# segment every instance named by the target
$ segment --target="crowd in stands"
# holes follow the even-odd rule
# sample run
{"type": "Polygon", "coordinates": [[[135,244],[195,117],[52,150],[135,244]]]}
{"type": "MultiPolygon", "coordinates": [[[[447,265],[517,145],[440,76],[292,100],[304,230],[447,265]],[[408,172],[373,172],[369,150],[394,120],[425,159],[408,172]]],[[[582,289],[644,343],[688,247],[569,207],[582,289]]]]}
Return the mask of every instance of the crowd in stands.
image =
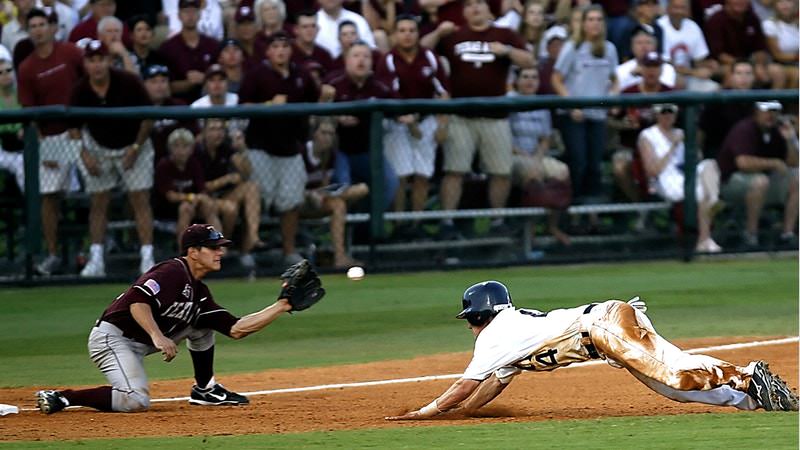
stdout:
{"type": "MultiPolygon", "coordinates": [[[[103,107],[188,105],[195,107],[351,101],[374,98],[451,98],[555,94],[563,97],[652,94],[654,107],[554,109],[514,113],[474,111],[450,115],[407,114],[387,118],[384,125],[384,172],[378,180],[370,169],[370,123],[368,115],[219,120],[38,120],[42,230],[47,253],[36,269],[45,276],[62,266],[56,246],[64,192],[83,191],[90,197],[90,254],[81,276],[103,276],[107,221],[114,190],[126,192],[141,247],[141,272],[153,265],[153,220],[176,222],[178,231],[193,221],[205,221],[238,238],[242,266],[254,266],[252,253],[268,245],[258,236],[262,211],[279,217],[282,250],[287,263],[300,259],[295,243],[301,218],[328,215],[336,267],[354,264],[344,245],[344,215],[379,182],[386,209],[419,211],[429,207],[429,195],[436,187],[442,210],[460,208],[466,176],[475,171],[486,175],[488,207],[507,207],[512,189],[567,191],[573,203],[594,203],[609,195],[603,184],[605,163],[611,161],[614,182],[629,201],[655,196],[677,203],[683,200],[684,133],[678,126],[679,107],[657,100],[662,92],[798,88],[798,4],[791,0],[532,0],[285,0],[0,0],[0,110],[55,105],[103,107]]],[[[785,205],[780,239],[796,243],[798,193],[796,107],[770,101],[753,104],[708,105],[698,121],[702,161],[697,165],[699,220],[698,251],[720,252],[710,225],[723,200],[746,206],[745,242],[758,246],[760,212],[768,204],[785,205]]],[[[1,124],[0,166],[24,189],[22,124],[1,124]]],[[[564,246],[571,242],[554,205],[546,229],[564,246]]],[[[438,227],[442,238],[458,238],[459,229],[447,218],[438,227]]],[[[492,233],[508,231],[502,217],[491,221],[492,233]]],[[[396,232],[413,234],[413,223],[400,223],[396,232]]]]}

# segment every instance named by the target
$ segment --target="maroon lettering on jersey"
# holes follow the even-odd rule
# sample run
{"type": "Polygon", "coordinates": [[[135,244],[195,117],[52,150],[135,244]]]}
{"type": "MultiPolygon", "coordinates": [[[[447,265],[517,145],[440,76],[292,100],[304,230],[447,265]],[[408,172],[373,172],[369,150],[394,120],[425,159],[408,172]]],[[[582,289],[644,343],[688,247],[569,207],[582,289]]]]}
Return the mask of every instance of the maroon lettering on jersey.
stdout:
{"type": "MultiPolygon", "coordinates": [[[[372,76],[366,79],[364,83],[359,86],[349,78],[346,74],[342,73],[328,82],[336,89],[335,102],[361,100],[373,98],[395,98],[394,94],[389,87],[372,76]]],[[[370,124],[370,114],[360,114],[355,116],[359,120],[355,126],[349,126],[339,125],[337,131],[339,139],[339,149],[346,154],[361,154],[369,151],[370,124]]]]}
{"type": "MultiPolygon", "coordinates": [[[[290,63],[289,75],[285,77],[266,63],[245,75],[239,93],[239,99],[241,104],[262,104],[273,100],[276,95],[286,95],[286,103],[315,103],[319,97],[317,85],[308,72],[290,63]]],[[[292,156],[300,154],[308,135],[308,118],[301,116],[263,119],[259,118],[251,119],[245,133],[246,140],[250,148],[263,150],[275,156],[292,156]]]]}
{"type": "Polygon", "coordinates": [[[185,260],[179,257],[159,263],[143,275],[121,295],[117,297],[103,313],[100,320],[113,324],[122,330],[124,336],[141,343],[152,345],[152,340],[135,320],[130,312],[130,306],[135,303],[146,303],[151,307],[155,321],[160,331],[167,337],[172,337],[191,326],[198,328],[211,328],[229,336],[230,328],[238,319],[216,303],[208,288],[202,281],[194,279],[185,260]]]}
{"type": "Polygon", "coordinates": [[[449,83],[443,69],[439,63],[437,56],[429,49],[420,48],[412,60],[408,61],[397,49],[393,49],[383,57],[377,60],[376,77],[393,90],[399,98],[405,99],[420,98],[433,98],[442,94],[447,91],[449,83]]]}

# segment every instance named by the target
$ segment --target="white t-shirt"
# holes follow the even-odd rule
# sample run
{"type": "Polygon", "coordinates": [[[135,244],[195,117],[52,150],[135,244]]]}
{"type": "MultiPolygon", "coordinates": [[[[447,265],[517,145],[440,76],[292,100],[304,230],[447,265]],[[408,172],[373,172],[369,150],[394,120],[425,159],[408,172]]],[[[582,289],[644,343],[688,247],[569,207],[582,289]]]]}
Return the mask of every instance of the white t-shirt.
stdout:
{"type": "Polygon", "coordinates": [[[338,27],[341,22],[350,21],[356,25],[359,37],[359,39],[367,43],[371,48],[375,48],[376,46],[373,34],[367,22],[361,15],[343,8],[340,12],[338,18],[334,18],[327,14],[323,9],[319,9],[316,14],[318,27],[319,31],[314,42],[329,52],[334,59],[338,57],[341,53],[341,45],[338,39],[338,27]]]}
{"type": "Polygon", "coordinates": [[[662,38],[663,52],[662,57],[666,61],[671,62],[674,66],[683,67],[691,67],[693,61],[699,61],[708,57],[709,51],[706,40],[700,27],[693,21],[689,19],[683,19],[680,24],[680,28],[676,30],[672,25],[667,15],[663,15],[656,20],[656,24],[662,29],[662,38]]]}
{"type": "MultiPolygon", "coordinates": [[[[224,37],[224,26],[222,9],[218,0],[205,0],[205,6],[202,10],[200,19],[197,26],[200,33],[221,41],[224,37]]],[[[163,12],[168,19],[169,31],[169,37],[181,31],[182,25],[178,15],[179,7],[178,9],[179,0],[162,0],[162,6],[163,12]]]]}
{"type": "Polygon", "coordinates": [[[769,19],[762,22],[763,33],[768,37],[774,38],[778,41],[778,46],[781,52],[790,53],[797,53],[800,47],[800,38],[798,25],[784,22],[776,19],[769,19]]]}
{"type": "MultiPolygon", "coordinates": [[[[637,66],[637,60],[632,59],[616,67],[616,74],[619,84],[620,91],[637,84],[641,81],[641,77],[637,75],[633,75],[633,71],[637,66]]],[[[666,62],[662,64],[662,73],[659,79],[661,83],[671,88],[674,88],[677,76],[675,68],[670,64],[666,62]]]]}
{"type": "MultiPolygon", "coordinates": [[[[204,108],[213,106],[209,95],[205,95],[192,103],[190,107],[197,108],[204,108]]],[[[225,101],[224,106],[228,107],[231,106],[236,106],[239,102],[239,98],[237,94],[228,92],[225,96],[225,101]]]]}
{"type": "Polygon", "coordinates": [[[577,362],[591,359],[581,343],[581,319],[588,304],[570,309],[559,309],[544,313],[540,311],[508,308],[500,312],[478,336],[475,342],[473,357],[462,377],[468,379],[483,381],[495,372],[500,380],[507,379],[523,370],[548,371],[577,362]]]}

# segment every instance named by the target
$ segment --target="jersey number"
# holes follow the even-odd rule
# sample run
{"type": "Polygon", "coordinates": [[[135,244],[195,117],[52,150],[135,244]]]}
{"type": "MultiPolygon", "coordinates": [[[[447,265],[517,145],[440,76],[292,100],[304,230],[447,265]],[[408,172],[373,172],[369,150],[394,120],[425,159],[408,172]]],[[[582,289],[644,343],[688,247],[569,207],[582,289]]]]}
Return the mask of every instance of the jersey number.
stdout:
{"type": "Polygon", "coordinates": [[[534,359],[541,364],[545,366],[553,366],[558,364],[555,357],[557,353],[557,349],[551,349],[544,352],[538,354],[534,356],[534,359]]]}

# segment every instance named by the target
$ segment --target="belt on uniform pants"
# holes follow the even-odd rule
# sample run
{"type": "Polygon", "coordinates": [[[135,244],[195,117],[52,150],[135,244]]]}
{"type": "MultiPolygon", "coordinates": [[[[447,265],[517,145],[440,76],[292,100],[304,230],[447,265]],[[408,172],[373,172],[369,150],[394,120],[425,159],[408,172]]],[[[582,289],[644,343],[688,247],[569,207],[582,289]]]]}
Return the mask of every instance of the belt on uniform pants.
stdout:
{"type": "MultiPolygon", "coordinates": [[[[600,359],[600,355],[597,350],[591,339],[590,335],[588,331],[581,331],[581,342],[584,347],[587,351],[589,355],[592,359],[600,359]]],[[[587,314],[598,304],[589,304],[585,309],[582,314],[587,314]]]]}

